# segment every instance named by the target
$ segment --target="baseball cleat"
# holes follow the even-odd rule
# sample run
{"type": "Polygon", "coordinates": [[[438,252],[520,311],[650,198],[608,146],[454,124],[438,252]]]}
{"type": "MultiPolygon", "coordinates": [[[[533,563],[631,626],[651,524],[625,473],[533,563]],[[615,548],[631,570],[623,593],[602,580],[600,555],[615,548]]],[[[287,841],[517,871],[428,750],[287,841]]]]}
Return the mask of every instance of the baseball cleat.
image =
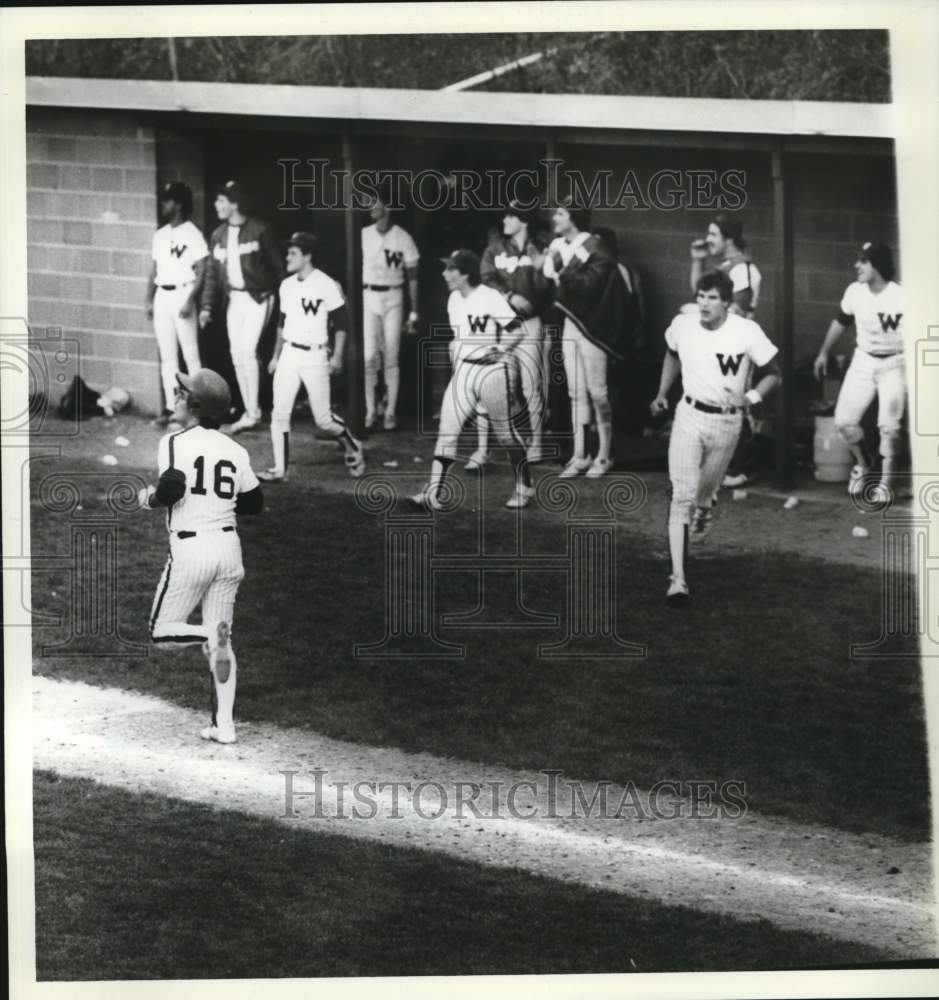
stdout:
{"type": "Polygon", "coordinates": [[[384,417],[383,426],[384,430],[389,431],[395,431],[398,427],[398,421],[396,416],[387,412],[384,417]]]}
{"type": "Polygon", "coordinates": [[[221,744],[234,744],[236,740],[235,728],[233,724],[229,726],[223,726],[211,725],[205,728],[200,731],[200,737],[204,740],[217,742],[221,744]]]}
{"type": "Polygon", "coordinates": [[[288,479],[286,471],[271,468],[265,471],[257,472],[257,478],[261,481],[271,483],[285,482],[288,479]]]}
{"type": "Polygon", "coordinates": [[[586,472],[586,478],[600,478],[607,474],[613,467],[613,461],[610,459],[603,459],[596,457],[586,472]]]}
{"type": "Polygon", "coordinates": [[[469,457],[465,465],[466,471],[478,471],[491,461],[488,453],[478,450],[469,457]]]}
{"type": "Polygon", "coordinates": [[[748,476],[743,473],[738,474],[728,474],[724,476],[721,484],[723,488],[738,488],[747,485],[750,481],[748,476]]]}
{"type": "Polygon", "coordinates": [[[357,445],[356,451],[345,454],[345,463],[350,473],[353,478],[360,478],[365,472],[366,466],[364,452],[361,445],[357,445]]]}
{"type": "Polygon", "coordinates": [[[564,479],[576,477],[585,473],[591,468],[593,463],[590,458],[579,459],[573,456],[558,475],[564,479]]]}
{"type": "Polygon", "coordinates": [[[536,491],[534,487],[521,485],[517,485],[514,493],[504,505],[508,508],[523,508],[528,506],[536,491]]]}
{"type": "Polygon", "coordinates": [[[426,511],[438,511],[442,509],[442,506],[437,498],[436,491],[432,492],[428,484],[420,493],[407,497],[407,501],[413,506],[426,511]]]}
{"type": "Polygon", "coordinates": [[[867,475],[868,469],[858,463],[852,467],[847,488],[849,495],[856,496],[862,492],[864,485],[864,477],[867,475]]]}
{"type": "Polygon", "coordinates": [[[713,525],[713,509],[702,507],[697,507],[694,512],[689,532],[689,538],[693,541],[703,541],[709,534],[713,525]]]}
{"type": "Polygon", "coordinates": [[[248,430],[253,430],[259,426],[260,421],[249,417],[244,414],[240,419],[236,421],[227,428],[227,433],[232,434],[238,434],[248,430]]]}
{"type": "Polygon", "coordinates": [[[687,604],[690,600],[690,592],[687,584],[684,579],[673,575],[670,578],[670,584],[667,593],[667,602],[672,606],[681,606],[687,604]]]}

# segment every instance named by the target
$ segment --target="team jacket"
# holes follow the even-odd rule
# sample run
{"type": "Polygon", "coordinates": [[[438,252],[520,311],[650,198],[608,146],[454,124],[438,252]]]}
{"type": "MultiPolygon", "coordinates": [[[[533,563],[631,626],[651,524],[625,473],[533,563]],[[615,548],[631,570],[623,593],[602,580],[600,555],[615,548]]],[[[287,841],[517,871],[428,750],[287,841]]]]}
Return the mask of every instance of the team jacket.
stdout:
{"type": "MultiPolygon", "coordinates": [[[[256,301],[260,301],[275,291],[285,276],[283,257],[272,230],[268,224],[257,219],[248,217],[239,232],[240,261],[246,290],[256,301]]],[[[213,311],[218,301],[227,297],[228,291],[226,263],[228,236],[228,222],[223,222],[213,232],[210,239],[210,264],[207,268],[201,296],[201,308],[213,311]]]]}
{"type": "Polygon", "coordinates": [[[507,298],[514,294],[522,295],[532,305],[532,310],[522,318],[540,315],[546,305],[550,289],[548,280],[540,268],[535,269],[532,258],[538,251],[531,240],[522,251],[511,237],[500,237],[489,244],[484,252],[481,263],[481,279],[483,283],[499,291],[507,298]]]}
{"type": "Polygon", "coordinates": [[[627,354],[632,331],[628,330],[623,318],[627,311],[626,288],[615,260],[595,237],[590,236],[575,252],[571,259],[559,273],[555,305],[574,322],[585,336],[612,357],[622,360],[627,354]]]}

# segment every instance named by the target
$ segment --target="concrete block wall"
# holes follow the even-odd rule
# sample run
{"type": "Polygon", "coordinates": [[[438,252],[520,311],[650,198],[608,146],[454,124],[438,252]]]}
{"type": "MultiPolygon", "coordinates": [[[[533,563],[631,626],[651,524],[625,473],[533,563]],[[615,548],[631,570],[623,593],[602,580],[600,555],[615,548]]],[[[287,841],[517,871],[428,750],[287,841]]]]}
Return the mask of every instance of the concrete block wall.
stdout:
{"type": "MultiPolygon", "coordinates": [[[[144,306],[152,236],[156,226],[156,153],[153,129],[140,125],[133,114],[103,111],[32,108],[27,113],[27,258],[30,326],[38,333],[46,327],[60,327],[64,338],[79,342],[78,371],[90,386],[103,389],[114,383],[130,391],[135,408],[146,413],[159,410],[160,394],[156,344],[144,306]]],[[[52,385],[49,393],[53,403],[61,392],[61,385],[52,385]]]]}

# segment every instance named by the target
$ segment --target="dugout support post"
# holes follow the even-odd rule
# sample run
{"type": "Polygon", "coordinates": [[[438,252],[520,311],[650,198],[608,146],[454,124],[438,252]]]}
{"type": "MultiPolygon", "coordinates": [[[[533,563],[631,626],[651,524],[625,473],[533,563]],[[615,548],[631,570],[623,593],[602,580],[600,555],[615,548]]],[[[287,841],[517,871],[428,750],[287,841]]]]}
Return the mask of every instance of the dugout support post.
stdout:
{"type": "Polygon", "coordinates": [[[776,400],[776,423],[775,486],[781,490],[791,489],[794,484],[793,422],[794,418],[794,266],[791,180],[786,170],[787,162],[784,141],[781,139],[775,143],[771,153],[773,192],[773,224],[775,259],[775,329],[783,383],[776,400]]]}
{"type": "Polygon", "coordinates": [[[350,130],[343,130],[342,135],[344,234],[346,269],[345,278],[348,324],[348,421],[354,436],[361,438],[364,434],[364,350],[360,283],[358,279],[361,272],[359,256],[360,251],[352,193],[352,177],[354,168],[353,139],[350,130]]]}

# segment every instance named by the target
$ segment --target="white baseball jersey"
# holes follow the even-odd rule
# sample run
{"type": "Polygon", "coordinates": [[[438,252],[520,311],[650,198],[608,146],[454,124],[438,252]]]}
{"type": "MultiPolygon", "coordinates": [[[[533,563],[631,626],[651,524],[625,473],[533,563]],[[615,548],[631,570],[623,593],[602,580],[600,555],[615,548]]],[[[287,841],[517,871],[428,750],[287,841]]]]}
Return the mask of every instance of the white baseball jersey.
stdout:
{"type": "Polygon", "coordinates": [[[454,362],[480,356],[500,340],[502,329],[515,318],[515,314],[505,298],[494,288],[481,284],[473,288],[466,297],[459,291],[452,291],[448,301],[448,313],[450,325],[453,329],[456,346],[454,362]]]}
{"type": "Polygon", "coordinates": [[[158,455],[159,473],[171,467],[181,470],[186,475],[186,491],[182,499],[167,510],[167,528],[172,532],[216,529],[236,526],[235,506],[238,494],[253,490],[259,483],[252,469],[247,451],[230,437],[217,430],[195,425],[184,430],[166,435],[160,441],[158,455]]]}
{"type": "Polygon", "coordinates": [[[778,351],[757,323],[734,314],[728,314],[724,323],[718,329],[710,330],[702,326],[700,315],[692,313],[676,315],[665,334],[665,339],[669,348],[677,353],[681,362],[684,392],[700,402],[720,406],[741,405],[751,367],[763,367],[774,358],[778,351]]]}
{"type": "Polygon", "coordinates": [[[152,239],[152,257],[156,265],[156,285],[181,285],[190,283],[195,279],[194,264],[208,257],[209,251],[202,233],[195,224],[188,220],[177,226],[165,225],[157,230],[152,239]]]}
{"type": "Polygon", "coordinates": [[[379,232],[376,224],[364,228],[362,232],[363,284],[394,287],[402,287],[405,281],[405,269],[416,267],[419,261],[419,252],[413,239],[404,229],[397,225],[393,225],[384,233],[379,232]]]}
{"type": "Polygon", "coordinates": [[[280,310],[284,317],[283,337],[286,341],[311,346],[320,346],[328,343],[328,313],[344,305],[345,301],[342,291],[336,282],[322,271],[315,269],[303,279],[296,273],[284,280],[280,287],[280,310]]]}
{"type": "Polygon", "coordinates": [[[841,312],[855,319],[857,345],[861,350],[875,354],[891,354],[903,351],[903,316],[905,309],[905,295],[902,287],[891,280],[879,293],[872,292],[868,283],[854,282],[846,289],[840,305],[841,312]]]}

